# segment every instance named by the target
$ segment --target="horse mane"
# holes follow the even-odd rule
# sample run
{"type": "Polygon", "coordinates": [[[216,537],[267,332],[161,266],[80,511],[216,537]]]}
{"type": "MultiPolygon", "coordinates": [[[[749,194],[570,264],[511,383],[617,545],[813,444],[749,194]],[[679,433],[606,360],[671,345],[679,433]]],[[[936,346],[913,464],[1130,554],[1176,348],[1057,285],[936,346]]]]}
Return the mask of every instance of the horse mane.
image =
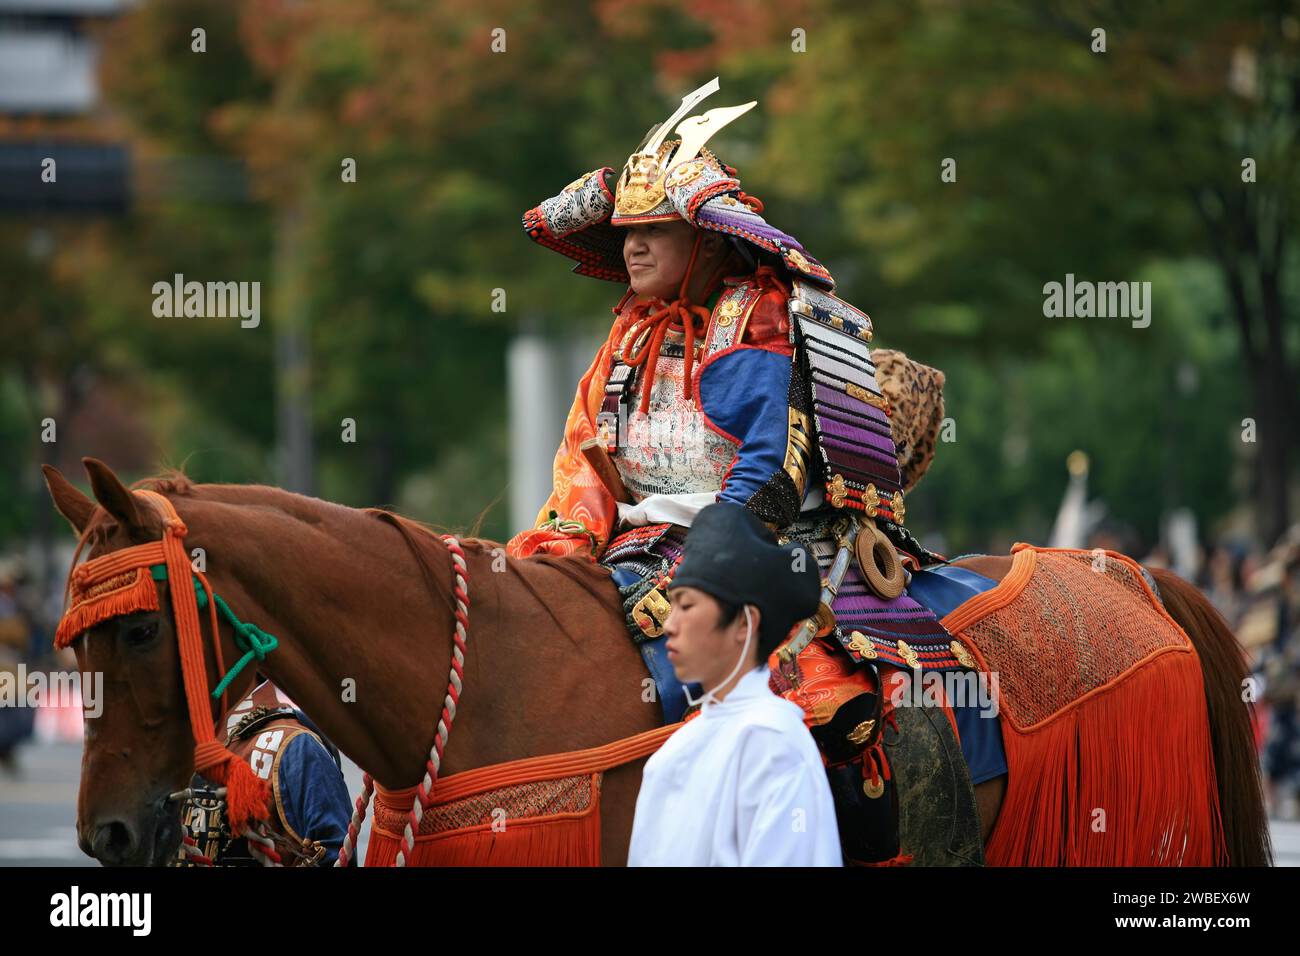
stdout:
{"type": "MultiPolygon", "coordinates": [[[[177,467],[133,482],[129,488],[151,490],[169,497],[273,509],[310,525],[319,525],[325,513],[333,510],[371,517],[388,523],[399,532],[415,560],[430,594],[438,595],[454,610],[454,598],[448,585],[438,586],[439,568],[445,568],[446,557],[440,534],[453,529],[444,529],[383,507],[354,508],[264,484],[203,483],[196,482],[177,467]]],[[[507,564],[511,579],[531,595],[538,604],[546,608],[560,630],[576,642],[580,636],[573,632],[574,623],[552,609],[553,594],[546,593],[549,587],[532,572],[557,571],[602,604],[610,599],[609,570],[583,556],[558,556],[538,554],[525,559],[510,558],[507,564]]],[[[504,544],[487,539],[456,533],[467,554],[476,553],[491,560],[506,554],[504,544]]],[[[91,524],[97,527],[111,520],[100,509],[91,524]]]]}
{"type": "Polygon", "coordinates": [[[174,496],[181,496],[188,497],[193,496],[197,487],[196,483],[179,468],[169,469],[163,474],[142,478],[128,486],[133,490],[151,490],[169,497],[174,496]]]}

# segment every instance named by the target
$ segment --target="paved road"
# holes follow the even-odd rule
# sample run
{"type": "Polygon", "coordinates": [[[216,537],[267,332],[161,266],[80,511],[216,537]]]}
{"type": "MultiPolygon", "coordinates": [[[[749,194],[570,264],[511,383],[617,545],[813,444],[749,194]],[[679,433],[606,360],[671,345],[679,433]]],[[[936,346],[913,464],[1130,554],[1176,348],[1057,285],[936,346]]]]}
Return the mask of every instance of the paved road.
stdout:
{"type": "MultiPolygon", "coordinates": [[[[56,743],[24,747],[19,756],[23,774],[17,780],[0,771],[0,866],[40,865],[77,866],[95,865],[94,861],[82,854],[76,844],[74,828],[76,792],[80,765],[81,744],[56,743]]],[[[1277,865],[1300,866],[1300,822],[1275,822],[1271,826],[1277,865]]],[[[350,794],[360,793],[361,774],[358,768],[345,760],[345,772],[350,794]]],[[[363,831],[360,857],[364,859],[366,833],[363,831]]]]}

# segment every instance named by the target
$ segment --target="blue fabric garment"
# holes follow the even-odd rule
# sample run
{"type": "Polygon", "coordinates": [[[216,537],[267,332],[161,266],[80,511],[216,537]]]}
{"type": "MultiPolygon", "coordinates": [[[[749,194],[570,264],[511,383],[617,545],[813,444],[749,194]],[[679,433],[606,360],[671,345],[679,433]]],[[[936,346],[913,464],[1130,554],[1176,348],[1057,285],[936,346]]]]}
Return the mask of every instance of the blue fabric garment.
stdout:
{"type": "MultiPolygon", "coordinates": [[[[688,705],[682,683],[677,678],[674,670],[666,655],[666,634],[654,639],[641,642],[639,648],[649,672],[656,685],[657,694],[663,710],[665,725],[680,721],[688,705]]],[[[640,576],[629,568],[615,567],[612,571],[612,577],[616,586],[624,589],[640,581],[640,576]]],[[[692,694],[698,696],[701,692],[701,686],[692,683],[689,687],[692,694]]]]}
{"type": "Polygon", "coordinates": [[[788,398],[792,368],[791,357],[779,353],[751,347],[741,347],[710,362],[701,373],[699,387],[702,411],[714,425],[741,442],[736,458],[717,497],[718,501],[729,501],[743,505],[784,466],[789,422],[788,398]]]}
{"type": "MultiPolygon", "coordinates": [[[[973,786],[1007,773],[1007,767],[999,720],[982,715],[979,706],[974,703],[952,707],[962,751],[968,765],[973,786]]],[[[938,565],[913,574],[907,589],[908,595],[941,618],[972,597],[996,586],[996,581],[966,569],[949,565],[938,565]]]]}
{"type": "MultiPolygon", "coordinates": [[[[664,715],[664,724],[670,724],[681,720],[687,706],[687,701],[682,682],[677,679],[672,665],[667,656],[666,646],[667,636],[662,634],[660,637],[642,642],[640,648],[644,660],[655,682],[664,715]]],[[[699,684],[693,683],[688,686],[691,694],[697,697],[703,692],[699,684]]]]}
{"type": "Polygon", "coordinates": [[[327,851],[322,865],[333,865],[347,831],[352,811],[351,801],[342,773],[325,747],[310,734],[300,733],[287,744],[279,760],[279,787],[286,821],[301,837],[322,842],[327,851]]]}

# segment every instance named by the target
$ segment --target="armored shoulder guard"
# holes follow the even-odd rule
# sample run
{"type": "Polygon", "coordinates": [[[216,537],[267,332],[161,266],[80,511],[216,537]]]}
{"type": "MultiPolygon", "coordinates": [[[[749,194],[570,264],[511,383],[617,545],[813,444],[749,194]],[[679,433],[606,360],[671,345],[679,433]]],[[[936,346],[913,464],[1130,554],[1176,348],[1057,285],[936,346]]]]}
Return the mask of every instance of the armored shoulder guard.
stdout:
{"type": "Polygon", "coordinates": [[[878,384],[871,350],[872,326],[869,316],[843,300],[805,281],[795,280],[789,302],[791,334],[809,390],[815,441],[829,505],[861,511],[871,518],[879,517],[902,525],[904,514],[901,480],[890,422],[891,409],[878,384]]]}

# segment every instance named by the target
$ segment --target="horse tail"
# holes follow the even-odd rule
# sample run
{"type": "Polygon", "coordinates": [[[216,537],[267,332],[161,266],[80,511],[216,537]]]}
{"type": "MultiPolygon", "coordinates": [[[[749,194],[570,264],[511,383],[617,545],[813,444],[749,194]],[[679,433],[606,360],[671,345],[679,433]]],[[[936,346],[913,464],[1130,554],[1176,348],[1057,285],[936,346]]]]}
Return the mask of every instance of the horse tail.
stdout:
{"type": "Polygon", "coordinates": [[[1250,671],[1244,651],[1221,614],[1198,589],[1169,570],[1150,568],[1167,611],[1188,635],[1200,659],[1208,711],[1222,825],[1230,866],[1266,866],[1272,864],[1272,853],[1253,727],[1253,705],[1243,706],[1242,689],[1250,671]]]}

